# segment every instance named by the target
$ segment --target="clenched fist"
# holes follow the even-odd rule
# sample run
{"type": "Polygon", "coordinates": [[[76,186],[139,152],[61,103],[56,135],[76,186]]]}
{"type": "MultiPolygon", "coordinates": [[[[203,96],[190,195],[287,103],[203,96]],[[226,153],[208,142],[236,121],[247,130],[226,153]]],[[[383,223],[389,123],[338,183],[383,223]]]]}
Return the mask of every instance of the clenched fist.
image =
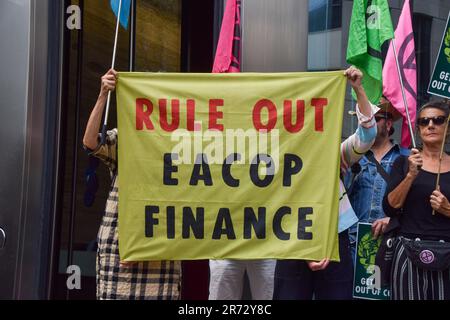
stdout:
{"type": "Polygon", "coordinates": [[[114,91],[115,89],[117,78],[117,73],[114,69],[110,69],[106,74],[101,77],[101,86],[100,95],[104,95],[108,93],[108,91],[114,91]]]}
{"type": "Polygon", "coordinates": [[[360,70],[353,66],[352,66],[345,70],[344,74],[347,78],[350,84],[355,91],[360,88],[361,88],[362,84],[363,73],[360,70]]]}
{"type": "Polygon", "coordinates": [[[414,178],[418,175],[419,171],[423,164],[423,158],[418,149],[413,148],[409,157],[408,156],[409,168],[408,175],[409,175],[414,178]]]}
{"type": "Polygon", "coordinates": [[[440,188],[439,187],[431,194],[430,199],[430,203],[433,209],[438,212],[448,217],[450,217],[450,204],[447,198],[440,192],[440,188]]]}

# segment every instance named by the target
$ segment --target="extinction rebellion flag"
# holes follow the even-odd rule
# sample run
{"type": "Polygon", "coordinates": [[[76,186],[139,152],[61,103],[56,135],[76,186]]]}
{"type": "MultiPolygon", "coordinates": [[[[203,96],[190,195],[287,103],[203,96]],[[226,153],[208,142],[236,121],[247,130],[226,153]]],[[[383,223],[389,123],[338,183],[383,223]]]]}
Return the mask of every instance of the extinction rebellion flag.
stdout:
{"type": "Polygon", "coordinates": [[[395,38],[397,54],[399,62],[398,69],[396,62],[394,52],[394,47],[391,41],[383,69],[383,92],[385,96],[399,112],[403,117],[401,140],[401,146],[408,149],[412,140],[409,130],[406,112],[406,106],[403,99],[401,84],[399,77],[399,71],[402,78],[406,99],[412,127],[414,129],[416,117],[417,103],[417,68],[415,56],[415,51],[414,36],[412,26],[411,12],[409,0],[405,0],[404,4],[395,33],[395,38]]]}
{"type": "Polygon", "coordinates": [[[361,70],[364,75],[362,83],[368,98],[374,104],[378,104],[382,93],[382,63],[381,46],[385,41],[394,37],[394,33],[387,0],[354,0],[351,20],[350,25],[347,53],[347,62],[355,66],[361,70]]]}
{"type": "Polygon", "coordinates": [[[311,73],[232,73],[210,74],[146,73],[119,73],[117,88],[118,131],[120,136],[118,169],[119,189],[119,243],[121,260],[130,261],[156,260],[231,259],[262,259],[267,258],[320,260],[327,257],[335,261],[339,259],[337,237],[340,140],[346,79],[342,71],[311,73]]]}
{"type": "Polygon", "coordinates": [[[241,68],[240,64],[241,58],[241,0],[229,0],[227,2],[222,24],[214,61],[213,70],[214,73],[231,72],[240,72],[241,68]]]}

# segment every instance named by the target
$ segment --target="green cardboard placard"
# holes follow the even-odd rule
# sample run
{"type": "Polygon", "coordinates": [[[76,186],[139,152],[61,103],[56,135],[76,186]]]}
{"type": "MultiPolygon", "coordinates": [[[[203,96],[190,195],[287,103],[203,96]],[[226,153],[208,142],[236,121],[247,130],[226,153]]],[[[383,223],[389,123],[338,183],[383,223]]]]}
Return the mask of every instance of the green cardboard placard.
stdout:
{"type": "Polygon", "coordinates": [[[381,238],[373,239],[372,232],[372,225],[369,223],[358,223],[356,249],[356,256],[353,286],[353,298],[376,300],[389,300],[390,295],[389,288],[384,286],[380,286],[381,275],[379,269],[375,264],[375,257],[381,242],[381,238]]]}
{"type": "Polygon", "coordinates": [[[450,99],[450,11],[449,13],[446,25],[442,39],[441,45],[439,50],[435,64],[434,70],[428,87],[428,93],[449,99],[450,99]]]}

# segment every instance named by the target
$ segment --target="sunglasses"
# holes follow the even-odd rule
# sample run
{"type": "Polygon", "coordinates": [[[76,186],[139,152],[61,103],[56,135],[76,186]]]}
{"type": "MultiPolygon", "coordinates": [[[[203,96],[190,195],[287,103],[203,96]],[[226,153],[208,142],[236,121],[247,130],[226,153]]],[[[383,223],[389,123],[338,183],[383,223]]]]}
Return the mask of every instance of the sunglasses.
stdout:
{"type": "Polygon", "coordinates": [[[433,121],[433,124],[437,125],[441,125],[445,123],[446,119],[446,117],[444,116],[436,116],[438,117],[433,117],[427,118],[429,117],[418,118],[417,122],[419,126],[425,127],[423,126],[428,126],[431,120],[433,121]]]}

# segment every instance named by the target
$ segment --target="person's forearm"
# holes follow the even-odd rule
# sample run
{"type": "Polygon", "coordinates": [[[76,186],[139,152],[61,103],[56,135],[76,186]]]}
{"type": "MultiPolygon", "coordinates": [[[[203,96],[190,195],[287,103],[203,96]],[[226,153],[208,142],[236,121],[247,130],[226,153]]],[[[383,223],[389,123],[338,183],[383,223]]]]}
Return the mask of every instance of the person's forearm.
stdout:
{"type": "Polygon", "coordinates": [[[341,145],[341,167],[345,170],[349,168],[353,164],[360,160],[365,153],[371,148],[375,140],[377,133],[377,128],[376,123],[371,112],[369,117],[361,114],[361,111],[358,111],[359,105],[357,110],[358,120],[358,127],[355,133],[345,140],[341,145]]]}
{"type": "Polygon", "coordinates": [[[362,85],[361,86],[354,88],[353,88],[355,92],[357,97],[357,101],[359,108],[359,109],[363,115],[367,117],[371,117],[372,116],[372,112],[371,105],[363,88],[362,85]]]}
{"type": "Polygon", "coordinates": [[[345,170],[349,168],[355,163],[359,161],[362,157],[371,147],[375,139],[376,133],[376,126],[368,129],[362,127],[357,129],[359,130],[341,143],[341,168],[345,170]],[[365,130],[367,134],[363,135],[364,131],[365,130]],[[362,136],[365,139],[361,139],[362,136]]]}
{"type": "Polygon", "coordinates": [[[408,193],[414,180],[414,178],[409,172],[406,176],[396,188],[388,194],[388,202],[390,206],[396,209],[398,209],[402,207],[404,203],[408,193]]]}
{"type": "Polygon", "coordinates": [[[91,113],[88,121],[83,139],[83,144],[88,148],[92,150],[96,148],[98,144],[98,135],[100,128],[103,112],[106,103],[107,97],[107,93],[102,92],[99,96],[95,105],[91,113]]]}

